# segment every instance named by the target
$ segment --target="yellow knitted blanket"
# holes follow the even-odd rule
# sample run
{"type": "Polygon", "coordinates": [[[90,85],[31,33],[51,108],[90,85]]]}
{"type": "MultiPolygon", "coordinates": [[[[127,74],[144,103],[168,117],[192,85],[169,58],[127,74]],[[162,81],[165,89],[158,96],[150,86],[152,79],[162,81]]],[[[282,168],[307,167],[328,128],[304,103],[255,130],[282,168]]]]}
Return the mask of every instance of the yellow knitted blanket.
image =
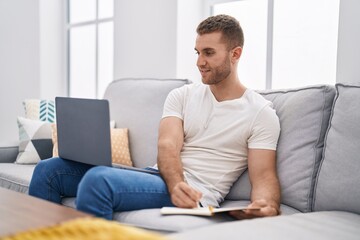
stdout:
{"type": "Polygon", "coordinates": [[[34,240],[32,239],[41,240],[89,240],[111,240],[115,239],[120,240],[164,240],[165,238],[157,234],[133,227],[121,225],[119,223],[98,218],[81,218],[79,219],[71,220],[52,227],[47,227],[21,232],[17,234],[1,238],[1,240],[34,240]]]}

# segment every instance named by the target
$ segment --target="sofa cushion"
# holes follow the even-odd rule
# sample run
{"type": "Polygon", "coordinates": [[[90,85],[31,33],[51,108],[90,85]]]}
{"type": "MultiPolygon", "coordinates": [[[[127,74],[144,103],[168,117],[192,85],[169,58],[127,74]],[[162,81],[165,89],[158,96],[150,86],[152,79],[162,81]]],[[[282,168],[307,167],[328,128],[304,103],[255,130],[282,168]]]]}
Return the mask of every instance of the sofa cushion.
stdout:
{"type": "MultiPolygon", "coordinates": [[[[311,210],[311,202],[316,173],[321,159],[325,133],[327,128],[332,104],[335,93],[334,87],[325,85],[318,85],[301,88],[282,90],[272,90],[261,92],[264,97],[273,102],[275,109],[280,121],[281,130],[278,143],[277,156],[277,164],[282,196],[282,203],[297,209],[302,212],[307,212],[311,210]]],[[[247,172],[245,172],[235,184],[226,199],[250,199],[250,185],[247,172]]]]}
{"type": "Polygon", "coordinates": [[[37,120],[33,120],[21,117],[18,117],[17,121],[19,129],[19,141],[20,139],[19,148],[19,153],[16,160],[16,163],[21,164],[34,164],[40,161],[40,160],[50,158],[52,155],[52,148],[53,146],[51,138],[51,123],[37,120]]]}
{"type": "Polygon", "coordinates": [[[130,152],[133,162],[136,167],[145,167],[155,165],[157,157],[157,147],[158,129],[163,109],[163,105],[168,94],[172,89],[180,87],[190,82],[188,80],[174,79],[122,79],[111,82],[105,91],[104,98],[109,100],[111,119],[115,120],[117,128],[129,128],[129,138],[130,152]]]}
{"type": "Polygon", "coordinates": [[[150,230],[167,233],[172,232],[180,232],[191,229],[202,227],[219,223],[224,222],[233,221],[233,218],[226,214],[218,214],[212,217],[191,216],[183,215],[170,215],[162,216],[160,213],[160,209],[146,209],[142,210],[132,211],[117,213],[114,214],[114,220],[130,225],[139,227],[150,230]]]}
{"type": "MultiPolygon", "coordinates": [[[[213,217],[186,216],[184,215],[172,215],[162,216],[160,213],[160,209],[146,209],[142,210],[122,212],[115,212],[113,218],[113,219],[122,223],[147,229],[165,233],[174,232],[184,231],[193,228],[206,226],[212,224],[228,221],[233,221],[233,218],[225,214],[220,214],[213,217]]],[[[62,200],[62,204],[69,207],[74,208],[76,207],[75,202],[76,198],[65,198],[62,200]]]]}
{"type": "Polygon", "coordinates": [[[0,170],[0,187],[1,187],[24,193],[28,191],[28,187],[32,176],[35,165],[22,165],[11,163],[1,163],[0,170]]]}
{"type": "MultiPolygon", "coordinates": [[[[217,223],[233,221],[234,219],[226,214],[220,214],[213,217],[185,216],[180,215],[166,216],[162,216],[160,213],[160,209],[145,209],[143,210],[124,212],[121,213],[119,212],[114,213],[114,220],[127,224],[147,229],[165,233],[174,232],[180,232],[217,223]]],[[[223,202],[221,206],[223,207],[246,206],[249,204],[249,201],[228,201],[223,202]]],[[[285,205],[281,205],[281,209],[282,215],[288,215],[298,213],[300,212],[292,208],[285,205]]],[[[63,205],[74,208],[76,207],[75,202],[75,198],[65,198],[61,201],[63,205]]]]}
{"type": "Polygon", "coordinates": [[[325,212],[303,213],[286,216],[271,217],[259,219],[238,221],[227,223],[221,223],[213,226],[203,227],[181,233],[169,234],[170,239],[186,240],[201,239],[211,240],[226,239],[256,239],[279,240],[286,240],[290,239],[295,240],[311,239],[322,240],[336,239],[359,240],[360,219],[359,215],[352,213],[333,211],[335,212],[325,212]]]}
{"type": "Polygon", "coordinates": [[[360,149],[360,85],[336,84],[337,93],[334,104],[330,123],[325,142],[324,156],[321,162],[315,191],[314,206],[314,210],[318,211],[325,210],[340,210],[354,212],[360,214],[360,156],[359,158],[360,149]]]}
{"type": "MultiPolygon", "coordinates": [[[[114,220],[127,224],[151,230],[162,232],[181,232],[186,231],[197,228],[220,223],[234,221],[235,219],[225,213],[217,214],[211,217],[192,216],[182,215],[168,215],[164,216],[160,214],[160,209],[145,209],[143,210],[133,211],[117,213],[114,214],[114,220]]],[[[247,201],[226,201],[221,205],[225,207],[242,206],[246,206],[250,203],[247,201]]],[[[287,215],[298,213],[298,211],[289,207],[281,205],[282,214],[287,215]]]]}
{"type": "Polygon", "coordinates": [[[49,122],[55,122],[55,117],[56,119],[55,112],[55,103],[53,100],[37,99],[27,99],[23,101],[23,102],[25,113],[26,118],[34,120],[39,120],[49,122]]]}

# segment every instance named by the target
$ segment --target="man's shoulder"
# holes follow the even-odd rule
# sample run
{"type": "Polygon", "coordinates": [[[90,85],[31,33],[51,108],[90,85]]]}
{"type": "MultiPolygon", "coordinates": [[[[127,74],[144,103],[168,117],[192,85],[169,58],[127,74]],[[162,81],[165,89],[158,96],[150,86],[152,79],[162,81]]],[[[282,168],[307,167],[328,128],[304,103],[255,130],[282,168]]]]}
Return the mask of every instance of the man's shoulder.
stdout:
{"type": "Polygon", "coordinates": [[[271,102],[263,97],[262,95],[255,91],[250,89],[247,89],[246,91],[245,98],[247,99],[248,103],[255,107],[262,108],[266,106],[272,107],[272,102],[271,102]]]}

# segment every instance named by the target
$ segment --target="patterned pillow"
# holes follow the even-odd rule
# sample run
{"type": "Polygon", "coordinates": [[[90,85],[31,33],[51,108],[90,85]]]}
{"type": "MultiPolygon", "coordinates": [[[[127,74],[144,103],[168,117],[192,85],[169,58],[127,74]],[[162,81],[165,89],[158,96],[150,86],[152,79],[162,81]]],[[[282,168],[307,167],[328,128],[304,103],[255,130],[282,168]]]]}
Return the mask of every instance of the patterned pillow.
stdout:
{"type": "MultiPolygon", "coordinates": [[[[111,128],[111,140],[112,158],[112,162],[129,166],[133,166],[133,164],[130,155],[128,137],[128,129],[126,128],[111,128]]],[[[57,130],[56,124],[52,123],[54,124],[51,124],[53,149],[52,154],[53,157],[57,157],[58,155],[57,130]]]]}
{"type": "Polygon", "coordinates": [[[19,153],[15,163],[20,164],[35,164],[42,159],[50,158],[52,155],[51,123],[19,117],[17,119],[19,130],[19,141],[20,139],[19,148],[19,153]]]}
{"type": "Polygon", "coordinates": [[[25,112],[26,118],[34,120],[39,120],[49,122],[55,122],[55,105],[54,101],[50,100],[32,99],[25,99],[23,103],[25,110],[25,112]]]}
{"type": "Polygon", "coordinates": [[[112,162],[115,163],[131,166],[133,166],[130,155],[128,137],[128,129],[126,128],[113,128],[115,129],[111,129],[111,140],[112,158],[112,162]]]}

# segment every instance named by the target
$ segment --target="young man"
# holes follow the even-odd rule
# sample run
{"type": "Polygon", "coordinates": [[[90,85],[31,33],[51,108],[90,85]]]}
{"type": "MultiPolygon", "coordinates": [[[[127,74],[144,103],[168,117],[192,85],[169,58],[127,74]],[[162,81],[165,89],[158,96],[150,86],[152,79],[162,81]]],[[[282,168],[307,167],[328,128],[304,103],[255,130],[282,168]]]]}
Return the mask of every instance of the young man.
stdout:
{"type": "Polygon", "coordinates": [[[238,62],[241,56],[244,39],[242,30],[236,19],[225,15],[219,15],[205,20],[198,26],[195,50],[198,55],[197,65],[201,74],[203,84],[185,86],[170,93],[164,108],[164,112],[160,127],[158,162],[159,169],[168,187],[171,197],[172,203],[180,207],[195,207],[198,200],[203,205],[210,205],[217,206],[225,197],[233,183],[247,166],[252,187],[250,207],[261,207],[260,211],[255,210],[243,212],[239,211],[231,213],[236,217],[243,218],[275,215],[279,214],[280,190],[276,169],[275,151],[280,129],[278,119],[269,102],[265,100],[259,95],[243,86],[239,80],[237,73],[238,62]]]}
{"type": "Polygon", "coordinates": [[[160,124],[158,146],[158,168],[161,175],[156,175],[107,167],[96,167],[57,158],[42,161],[36,166],[28,194],[60,203],[62,196],[76,196],[77,209],[112,220],[113,211],[125,211],[149,208],[159,208],[165,206],[174,206],[190,208],[196,207],[199,203],[203,206],[218,206],[230,189],[233,183],[245,169],[249,168],[249,175],[252,187],[250,206],[258,206],[260,210],[235,211],[231,214],[237,218],[246,218],[279,215],[280,189],[276,171],[275,152],[280,129],[278,119],[270,103],[258,94],[242,85],[237,74],[237,66],[241,55],[244,40],[242,30],[237,20],[224,14],[205,19],[197,28],[197,36],[195,49],[198,55],[197,65],[201,74],[203,84],[192,84],[173,90],[165,102],[163,116],[160,124]]]}

